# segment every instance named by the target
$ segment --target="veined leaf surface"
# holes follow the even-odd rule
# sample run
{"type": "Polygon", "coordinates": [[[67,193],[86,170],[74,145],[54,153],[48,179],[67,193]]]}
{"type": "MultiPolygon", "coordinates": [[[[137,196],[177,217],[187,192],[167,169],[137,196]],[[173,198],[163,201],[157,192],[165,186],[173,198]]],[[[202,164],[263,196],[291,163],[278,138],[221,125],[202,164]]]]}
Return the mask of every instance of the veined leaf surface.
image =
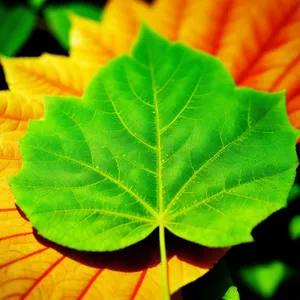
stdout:
{"type": "MultiPolygon", "coordinates": [[[[145,299],[156,300],[161,292],[158,287],[160,283],[161,270],[158,249],[152,241],[124,252],[119,252],[112,255],[94,255],[71,251],[44,240],[33,232],[32,224],[24,219],[15,206],[15,198],[6,179],[14,175],[21,169],[21,159],[19,151],[19,141],[25,134],[29,119],[40,119],[43,115],[43,102],[41,97],[34,99],[3,90],[0,94],[0,233],[0,281],[1,299],[8,297],[13,297],[17,299],[40,299],[44,297],[55,300],[67,296],[75,299],[140,299],[144,297],[145,299]],[[136,257],[135,252],[144,253],[138,263],[136,257]]],[[[174,292],[205,274],[223,256],[227,249],[212,249],[199,247],[189,244],[181,244],[176,241],[168,250],[168,260],[170,293],[174,292]]]]}
{"type": "Polygon", "coordinates": [[[70,33],[70,55],[78,62],[85,62],[95,65],[102,66],[114,57],[120,54],[129,53],[139,28],[139,16],[146,14],[148,11],[148,5],[142,2],[131,0],[126,1],[120,0],[114,0],[107,3],[105,11],[102,18],[101,23],[90,20],[77,16],[71,17],[72,25],[70,33]]]}
{"type": "Polygon", "coordinates": [[[286,90],[289,116],[292,123],[295,127],[300,128],[300,92],[298,80],[300,73],[300,37],[298,33],[300,29],[300,0],[263,0],[259,1],[245,0],[229,0],[205,1],[191,0],[187,1],[177,0],[157,0],[150,6],[143,1],[138,1],[133,5],[131,1],[110,0],[105,10],[103,23],[89,23],[83,19],[74,20],[71,35],[71,56],[78,61],[84,61],[101,66],[122,51],[128,53],[131,44],[134,40],[140,21],[144,20],[161,34],[173,41],[177,40],[182,41],[195,48],[217,56],[223,61],[239,86],[244,86],[270,92],[286,90]]]}
{"type": "Polygon", "coordinates": [[[62,245],[80,250],[97,251],[111,251],[129,246],[147,237],[158,226],[163,240],[164,228],[181,238],[207,246],[218,247],[229,246],[252,240],[251,233],[252,228],[270,214],[284,206],[295,176],[297,162],[295,143],[298,133],[291,126],[286,116],[284,94],[267,94],[248,89],[236,88],[232,78],[220,62],[212,57],[195,51],[181,44],[172,44],[145,28],[131,56],[122,56],[100,70],[87,89],[81,102],[76,98],[48,98],[45,120],[32,122],[21,144],[23,167],[21,172],[10,181],[18,204],[41,235],[62,245]]]}
{"type": "Polygon", "coordinates": [[[0,94],[0,183],[1,209],[10,209],[14,201],[14,197],[10,190],[6,179],[16,174],[19,170],[21,166],[21,159],[19,151],[19,141],[25,134],[29,119],[37,119],[41,117],[43,113],[42,99],[37,98],[35,99],[30,99],[20,95],[7,91],[1,91],[0,94]]]}
{"type": "MultiPolygon", "coordinates": [[[[33,232],[31,223],[21,218],[18,211],[12,209],[9,211],[0,209],[0,223],[2,227],[0,239],[0,256],[1,260],[0,267],[1,299],[14,296],[18,299],[39,299],[43,296],[53,300],[67,297],[74,299],[105,299],[127,300],[148,299],[152,300],[161,299],[161,267],[158,248],[154,246],[153,238],[142,244],[138,244],[125,250],[111,253],[102,253],[96,254],[73,251],[45,241],[33,232]]],[[[174,241],[169,248],[168,262],[170,291],[172,294],[183,286],[204,275],[225,253],[227,249],[214,249],[198,247],[194,245],[174,241]]]]}
{"type": "Polygon", "coordinates": [[[92,75],[94,74],[95,70],[92,66],[84,66],[75,62],[70,60],[68,57],[48,54],[41,55],[43,56],[31,58],[4,58],[0,60],[3,66],[6,80],[11,91],[30,97],[35,97],[49,95],[81,96],[92,75]]]}

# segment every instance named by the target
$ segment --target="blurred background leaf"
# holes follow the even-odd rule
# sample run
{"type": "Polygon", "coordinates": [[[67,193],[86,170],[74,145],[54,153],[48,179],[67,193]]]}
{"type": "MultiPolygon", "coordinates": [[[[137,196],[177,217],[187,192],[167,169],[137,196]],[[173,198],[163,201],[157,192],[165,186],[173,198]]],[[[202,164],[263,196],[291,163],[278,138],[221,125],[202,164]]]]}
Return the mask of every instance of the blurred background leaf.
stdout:
{"type": "Polygon", "coordinates": [[[240,299],[237,287],[235,286],[231,286],[228,290],[224,296],[223,300],[240,300],[240,299]]]}
{"type": "Polygon", "coordinates": [[[47,0],[28,0],[29,5],[35,9],[39,9],[47,0]]]}
{"type": "Polygon", "coordinates": [[[298,184],[294,184],[291,190],[287,201],[288,203],[288,204],[295,200],[296,199],[300,196],[300,186],[298,184]]]}
{"type": "Polygon", "coordinates": [[[249,266],[241,269],[241,277],[244,281],[247,287],[265,299],[269,299],[273,297],[277,290],[280,285],[286,280],[293,276],[295,273],[291,268],[284,263],[280,261],[274,261],[268,264],[249,266]]]}
{"type": "Polygon", "coordinates": [[[69,32],[71,24],[69,20],[69,15],[73,13],[83,17],[89,18],[90,19],[99,21],[101,18],[102,10],[98,7],[94,5],[86,3],[79,3],[73,2],[75,3],[68,3],[64,5],[59,4],[55,5],[50,5],[45,8],[44,12],[45,20],[55,38],[56,38],[64,49],[69,50],[69,32]]]}
{"type": "Polygon", "coordinates": [[[36,18],[35,13],[28,8],[24,6],[6,7],[4,4],[0,3],[0,18],[1,22],[0,31],[0,54],[7,56],[14,56],[17,52],[25,43],[31,34],[35,27],[36,22],[36,18]]]}
{"type": "Polygon", "coordinates": [[[300,238],[300,215],[296,215],[291,221],[289,225],[289,230],[291,239],[295,240],[296,239],[300,238]]]}

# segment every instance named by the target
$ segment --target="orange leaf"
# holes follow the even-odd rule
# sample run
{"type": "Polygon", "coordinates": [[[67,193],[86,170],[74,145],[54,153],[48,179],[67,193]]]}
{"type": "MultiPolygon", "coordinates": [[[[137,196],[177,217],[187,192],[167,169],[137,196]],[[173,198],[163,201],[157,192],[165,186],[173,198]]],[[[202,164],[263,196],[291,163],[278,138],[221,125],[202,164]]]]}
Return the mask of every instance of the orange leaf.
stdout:
{"type": "Polygon", "coordinates": [[[20,93],[26,96],[33,96],[58,95],[80,96],[82,95],[86,85],[94,73],[95,69],[91,66],[84,66],[73,61],[67,57],[48,54],[43,54],[42,56],[35,58],[3,58],[1,59],[9,89],[14,92],[20,93]]]}
{"type": "Polygon", "coordinates": [[[130,45],[123,46],[120,42],[126,37],[127,43],[134,41],[139,25],[138,21],[144,20],[161,34],[172,40],[182,41],[197,49],[207,52],[220,58],[230,71],[238,85],[250,87],[264,91],[272,92],[286,90],[288,110],[292,124],[300,128],[300,115],[294,111],[300,111],[300,88],[299,84],[300,70],[300,0],[261,0],[257,1],[249,0],[220,0],[210,1],[188,0],[157,0],[149,7],[143,2],[111,0],[106,7],[104,23],[89,24],[89,39],[84,38],[86,33],[87,21],[83,19],[73,20],[73,27],[71,33],[71,57],[77,60],[81,59],[93,64],[101,65],[121,52],[129,53],[130,45]],[[104,48],[114,50],[108,55],[103,55],[104,48]],[[93,51],[89,52],[91,45],[93,43],[93,51]],[[107,38],[112,37],[114,44],[107,38]]]}
{"type": "MultiPolygon", "coordinates": [[[[0,209],[0,224],[1,228],[0,243],[0,282],[2,299],[13,297],[17,299],[61,299],[65,297],[72,299],[139,299],[160,299],[160,260],[157,235],[153,235],[145,241],[136,245],[117,252],[95,253],[74,251],[44,240],[33,231],[29,222],[22,218],[17,209],[12,208],[0,209]]],[[[168,244],[168,259],[170,290],[174,292],[185,285],[205,274],[225,253],[227,249],[210,249],[179,240],[173,237],[169,237],[168,244]]]]}
{"type": "Polygon", "coordinates": [[[129,52],[139,27],[138,15],[146,15],[149,6],[144,3],[133,0],[116,0],[108,3],[101,23],[97,22],[74,15],[72,17],[73,26],[71,27],[72,45],[70,55],[76,58],[76,61],[81,62],[86,62],[100,66],[101,66],[116,56],[120,54],[129,52]]]}
{"type": "Polygon", "coordinates": [[[38,97],[34,98],[28,98],[24,96],[11,92],[7,91],[0,91],[0,134],[5,132],[18,131],[24,131],[27,127],[27,123],[29,119],[36,119],[41,117],[43,113],[43,103],[42,98],[38,97]]]}
{"type": "MultiPolygon", "coordinates": [[[[153,235],[146,241],[121,251],[108,253],[94,253],[74,251],[46,241],[35,233],[30,223],[15,206],[14,196],[8,184],[7,179],[17,173],[21,167],[21,163],[18,142],[25,134],[29,119],[40,119],[43,114],[43,102],[41,97],[30,98],[3,90],[0,94],[0,207],[0,281],[1,299],[13,298],[18,299],[61,299],[65,297],[80,299],[160,299],[160,259],[157,236],[153,235]]],[[[225,253],[228,249],[211,249],[202,247],[170,237],[168,243],[170,291],[174,292],[205,274],[225,253]]]]}
{"type": "Polygon", "coordinates": [[[25,97],[8,91],[1,91],[0,94],[0,191],[1,207],[4,209],[9,209],[14,207],[14,199],[7,182],[7,178],[16,174],[19,170],[21,166],[21,160],[19,150],[18,142],[24,135],[27,128],[28,119],[39,119],[43,114],[43,108],[42,99],[38,98],[34,100],[25,97]]]}

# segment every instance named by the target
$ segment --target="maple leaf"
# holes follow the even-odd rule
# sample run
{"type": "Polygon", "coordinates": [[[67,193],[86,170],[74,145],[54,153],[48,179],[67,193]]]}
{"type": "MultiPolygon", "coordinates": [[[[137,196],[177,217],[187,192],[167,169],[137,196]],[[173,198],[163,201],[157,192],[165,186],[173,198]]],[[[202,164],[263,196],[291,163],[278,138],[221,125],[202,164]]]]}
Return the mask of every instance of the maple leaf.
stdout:
{"type": "Polygon", "coordinates": [[[45,120],[31,122],[28,133],[21,143],[23,166],[21,172],[10,181],[18,204],[41,235],[52,241],[71,248],[88,251],[113,251],[132,245],[147,237],[158,226],[162,265],[164,298],[168,298],[169,284],[167,272],[165,228],[180,237],[199,244],[215,247],[225,247],[252,240],[251,231],[262,219],[283,206],[294,179],[297,162],[295,144],[298,133],[289,123],[285,111],[285,99],[283,93],[271,94],[263,93],[248,89],[237,89],[232,78],[220,62],[212,57],[195,51],[181,44],[171,44],[144,27],[131,57],[122,56],[101,69],[88,87],[81,102],[76,98],[48,98],[45,120]]]}
{"type": "MultiPolygon", "coordinates": [[[[146,299],[157,299],[158,294],[157,283],[160,279],[160,264],[150,265],[146,258],[139,269],[134,272],[127,272],[122,269],[122,263],[117,269],[117,264],[113,262],[118,256],[112,258],[105,268],[100,268],[69,257],[76,254],[68,252],[68,257],[60,247],[61,253],[53,245],[46,242],[42,243],[40,238],[33,232],[31,223],[23,219],[19,212],[15,207],[15,199],[6,179],[17,173],[21,167],[21,160],[19,150],[19,140],[25,135],[29,119],[40,119],[43,115],[43,95],[81,95],[92,73],[84,73],[85,70],[90,70],[71,61],[66,58],[47,54],[37,58],[2,59],[10,89],[22,94],[4,91],[0,93],[0,197],[1,201],[0,216],[1,235],[0,239],[1,259],[0,264],[1,292],[3,297],[17,295],[21,298],[30,297],[34,298],[47,291],[52,292],[49,297],[57,298],[71,294],[75,297],[92,297],[96,290],[98,298],[104,285],[108,287],[102,292],[103,299],[127,295],[129,300],[143,295],[146,299]],[[49,290],[49,284],[53,284],[57,287],[49,290]],[[120,284],[121,288],[116,292],[114,288],[120,284]],[[73,281],[78,281],[75,290],[73,285],[73,281]]],[[[170,269],[170,289],[173,293],[181,287],[203,275],[223,256],[227,249],[213,249],[188,246],[179,247],[178,241],[170,252],[168,264],[170,269]],[[195,252],[195,259],[188,259],[187,254],[187,250],[195,252]],[[184,272],[178,274],[178,268],[184,272]]],[[[98,258],[98,262],[104,264],[108,257],[98,258]]],[[[138,251],[147,251],[141,246],[138,251]]]]}
{"type": "MultiPolygon", "coordinates": [[[[80,299],[88,298],[119,299],[135,299],[142,296],[148,299],[157,299],[159,292],[157,285],[160,279],[160,265],[158,259],[158,249],[153,246],[153,239],[135,249],[111,255],[107,254],[95,256],[74,251],[58,246],[43,239],[33,231],[31,223],[23,217],[15,206],[15,198],[6,180],[17,173],[21,167],[21,159],[18,145],[20,140],[26,132],[29,119],[40,119],[43,115],[43,102],[41,98],[27,97],[3,90],[0,94],[0,197],[1,201],[0,212],[0,278],[1,296],[4,298],[13,296],[24,299],[28,297],[32,299],[47,295],[48,298],[57,299],[67,296],[80,299]],[[135,250],[145,254],[139,261],[139,265],[136,261],[135,250]]],[[[173,242],[171,237],[168,262],[170,273],[170,288],[172,292],[202,276],[224,255],[227,249],[209,249],[178,241],[173,242]],[[179,268],[183,272],[178,272],[179,268]]]]}
{"type": "MultiPolygon", "coordinates": [[[[19,152],[19,141],[26,132],[28,119],[40,119],[43,115],[43,95],[58,95],[79,96],[83,93],[85,86],[98,68],[88,64],[74,62],[66,57],[49,54],[45,54],[37,58],[16,58],[8,59],[2,58],[2,62],[9,87],[12,92],[1,92],[0,101],[1,134],[0,147],[0,194],[1,202],[0,213],[1,231],[0,242],[2,251],[0,265],[1,290],[4,296],[10,296],[15,293],[24,298],[29,296],[34,298],[47,291],[48,277],[53,278],[57,288],[53,288],[51,296],[56,299],[58,295],[74,293],[74,297],[80,297],[92,295],[94,290],[103,289],[103,284],[109,282],[112,284],[102,293],[105,299],[118,295],[128,295],[128,299],[143,296],[148,299],[157,299],[158,294],[156,281],[160,281],[160,266],[150,266],[144,263],[144,268],[134,273],[112,270],[108,266],[105,270],[87,266],[79,260],[75,262],[54,250],[52,246],[44,247],[32,232],[32,225],[23,219],[15,207],[15,199],[6,179],[17,173],[21,167],[21,160],[19,152]],[[53,270],[60,265],[63,260],[63,267],[58,268],[60,276],[51,276],[53,270]],[[120,291],[115,294],[115,286],[123,281],[124,285],[120,291]],[[81,280],[81,285],[75,284],[79,289],[74,289],[72,281],[81,280]],[[79,270],[86,272],[84,277],[79,270]],[[34,272],[33,277],[27,271],[34,272]],[[36,269],[32,270],[32,264],[36,269]],[[62,284],[61,278],[65,279],[62,284]]],[[[196,248],[198,259],[186,260],[181,257],[187,257],[182,247],[181,250],[169,258],[170,278],[170,288],[172,292],[203,275],[223,256],[227,249],[208,249],[196,248]],[[177,269],[181,269],[183,273],[178,274],[177,269]]]]}
{"type": "Polygon", "coordinates": [[[287,107],[291,123],[297,128],[300,128],[300,90],[299,86],[300,66],[300,7],[300,0],[275,0],[271,2],[267,0],[256,1],[250,0],[219,0],[215,1],[181,0],[157,0],[150,6],[142,1],[133,1],[112,0],[107,3],[102,23],[90,22],[82,18],[72,18],[73,26],[71,32],[71,46],[70,55],[76,61],[84,61],[94,65],[101,66],[118,54],[123,52],[128,53],[135,38],[141,19],[147,23],[158,32],[173,41],[177,40],[182,41],[195,48],[217,56],[221,59],[233,76],[238,86],[244,86],[270,92],[287,90],[287,107]]]}

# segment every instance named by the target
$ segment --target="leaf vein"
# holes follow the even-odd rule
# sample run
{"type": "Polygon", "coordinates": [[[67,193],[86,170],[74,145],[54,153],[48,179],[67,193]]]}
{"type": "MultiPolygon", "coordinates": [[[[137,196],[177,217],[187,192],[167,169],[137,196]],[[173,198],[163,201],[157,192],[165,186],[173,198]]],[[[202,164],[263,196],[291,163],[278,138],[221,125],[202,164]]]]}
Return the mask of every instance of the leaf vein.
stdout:
{"type": "Polygon", "coordinates": [[[178,200],[181,195],[187,187],[195,178],[199,173],[202,170],[210,163],[212,162],[230,146],[240,140],[246,135],[271,113],[275,109],[277,108],[280,103],[281,102],[277,102],[271,109],[256,122],[253,126],[249,128],[240,135],[223,147],[206,162],[195,172],[193,174],[188,180],[181,188],[169,203],[166,209],[166,213],[168,211],[173,203],[178,200]]]}
{"type": "Polygon", "coordinates": [[[175,123],[177,119],[181,116],[188,106],[195,95],[196,92],[200,85],[202,81],[204,76],[204,72],[203,72],[200,77],[198,81],[186,103],[180,111],[170,123],[162,128],[160,132],[161,134],[167,130],[171,125],[175,123]]]}
{"type": "MultiPolygon", "coordinates": [[[[149,223],[153,222],[153,220],[137,216],[114,211],[105,210],[101,209],[87,208],[81,208],[79,209],[70,209],[56,210],[43,212],[35,213],[33,215],[52,214],[59,214],[71,212],[85,212],[90,211],[94,214],[96,213],[100,213],[117,216],[119,217],[123,217],[128,219],[137,220],[144,222],[148,222],[149,223]]],[[[90,214],[89,218],[91,216],[90,214]]]]}
{"type": "Polygon", "coordinates": [[[136,139],[139,142],[149,148],[156,151],[157,149],[156,147],[143,140],[133,133],[130,129],[126,124],[118,111],[113,100],[112,99],[111,95],[110,95],[105,87],[105,85],[103,85],[103,86],[108,97],[111,103],[116,114],[122,125],[130,135],[136,139]]]}
{"type": "Polygon", "coordinates": [[[119,180],[97,169],[92,166],[85,163],[86,162],[79,161],[63,155],[40,148],[36,147],[32,147],[32,148],[46,152],[58,157],[68,160],[88,168],[106,178],[110,181],[114,183],[121,188],[131,195],[142,205],[155,217],[156,217],[157,213],[146,201],[133,191],[125,185],[119,180]]]}
{"type": "MultiPolygon", "coordinates": [[[[234,186],[227,190],[226,189],[219,192],[191,206],[184,209],[179,212],[169,216],[169,219],[172,219],[182,214],[186,213],[186,212],[199,206],[202,205],[216,197],[219,196],[223,195],[225,193],[232,193],[229,191],[231,191],[241,186],[243,186],[251,183],[254,181],[260,180],[278,175],[278,174],[283,173],[291,169],[290,167],[279,172],[269,175],[263,176],[259,178],[253,179],[243,183],[238,184],[235,186],[234,186]]],[[[271,203],[265,200],[257,199],[257,201],[265,202],[270,204],[271,203]]],[[[252,198],[253,200],[256,198],[252,198]]],[[[244,196],[243,196],[243,197],[247,198],[244,196]]],[[[276,202],[271,202],[274,203],[276,202]]],[[[279,204],[281,203],[276,203],[279,204]]]]}

